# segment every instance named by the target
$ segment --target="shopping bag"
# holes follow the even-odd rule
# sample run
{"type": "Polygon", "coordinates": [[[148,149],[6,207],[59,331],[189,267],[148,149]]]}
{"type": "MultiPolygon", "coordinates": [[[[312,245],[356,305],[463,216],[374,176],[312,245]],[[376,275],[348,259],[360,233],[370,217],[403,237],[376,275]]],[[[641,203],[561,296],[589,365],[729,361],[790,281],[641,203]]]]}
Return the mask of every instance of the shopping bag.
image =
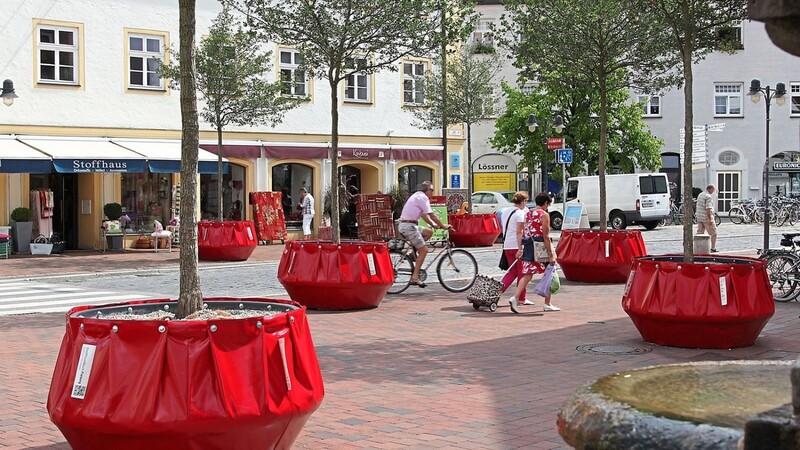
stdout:
{"type": "Polygon", "coordinates": [[[552,264],[548,265],[541,279],[534,288],[534,293],[540,296],[544,297],[548,297],[550,294],[550,289],[553,278],[554,271],[556,266],[552,264]]]}
{"type": "Polygon", "coordinates": [[[507,270],[509,269],[509,265],[508,261],[506,257],[505,251],[501,249],[501,254],[499,263],[498,267],[502,270],[507,270]]]}
{"type": "Polygon", "coordinates": [[[555,269],[553,272],[553,276],[550,287],[550,293],[553,294],[557,294],[560,290],[561,285],[560,280],[560,278],[557,271],[555,269]]]}

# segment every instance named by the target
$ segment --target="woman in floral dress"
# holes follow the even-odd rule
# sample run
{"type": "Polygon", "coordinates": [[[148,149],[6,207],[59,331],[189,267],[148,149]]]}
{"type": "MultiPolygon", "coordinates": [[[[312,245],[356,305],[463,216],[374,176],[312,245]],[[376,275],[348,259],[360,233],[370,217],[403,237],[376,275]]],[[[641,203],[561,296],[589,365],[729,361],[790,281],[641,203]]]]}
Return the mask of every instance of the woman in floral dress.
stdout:
{"type": "MultiPolygon", "coordinates": [[[[544,192],[537,195],[535,199],[536,208],[527,212],[522,234],[522,238],[532,237],[535,241],[542,239],[549,255],[549,262],[543,265],[539,262],[522,260],[523,250],[522,241],[519,242],[516,258],[520,260],[516,264],[522,264],[521,272],[522,276],[514,294],[509,300],[512,312],[519,314],[517,300],[525,290],[533,275],[543,273],[547,264],[555,264],[556,256],[550,240],[550,219],[547,209],[553,200],[549,193],[544,192]]],[[[549,292],[545,299],[544,311],[558,311],[561,309],[551,304],[551,296],[549,292]]]]}

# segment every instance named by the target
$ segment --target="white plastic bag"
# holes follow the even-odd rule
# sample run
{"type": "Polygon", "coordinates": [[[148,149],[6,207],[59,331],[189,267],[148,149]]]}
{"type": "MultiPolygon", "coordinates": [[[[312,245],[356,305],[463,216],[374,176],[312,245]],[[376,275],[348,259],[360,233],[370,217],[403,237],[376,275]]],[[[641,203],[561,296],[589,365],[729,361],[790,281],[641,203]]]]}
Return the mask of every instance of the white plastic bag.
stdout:
{"type": "Polygon", "coordinates": [[[541,279],[534,288],[534,293],[542,297],[546,297],[550,295],[551,291],[550,292],[555,267],[554,263],[547,266],[541,279]]]}

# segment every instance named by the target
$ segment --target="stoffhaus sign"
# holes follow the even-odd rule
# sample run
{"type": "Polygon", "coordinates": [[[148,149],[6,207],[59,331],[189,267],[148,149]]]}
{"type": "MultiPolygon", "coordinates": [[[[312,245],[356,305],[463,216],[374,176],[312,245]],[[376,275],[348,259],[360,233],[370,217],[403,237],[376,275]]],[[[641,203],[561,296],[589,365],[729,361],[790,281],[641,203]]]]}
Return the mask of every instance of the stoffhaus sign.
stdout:
{"type": "Polygon", "coordinates": [[[794,172],[800,172],[800,162],[773,162],[773,171],[794,172]]]}

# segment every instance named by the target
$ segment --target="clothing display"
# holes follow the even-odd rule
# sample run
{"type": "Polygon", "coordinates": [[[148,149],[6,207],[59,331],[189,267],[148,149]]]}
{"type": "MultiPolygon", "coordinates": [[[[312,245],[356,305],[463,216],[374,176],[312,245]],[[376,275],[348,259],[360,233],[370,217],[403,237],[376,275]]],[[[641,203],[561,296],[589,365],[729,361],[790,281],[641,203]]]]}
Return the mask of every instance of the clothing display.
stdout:
{"type": "Polygon", "coordinates": [[[286,240],[286,226],[283,205],[283,200],[281,192],[265,192],[250,192],[249,199],[253,209],[253,223],[254,223],[258,241],[286,240]]]}
{"type": "Polygon", "coordinates": [[[30,191],[30,207],[33,212],[33,236],[44,235],[46,239],[52,237],[53,229],[53,221],[54,199],[53,192],[48,189],[39,189],[30,191]]]}

